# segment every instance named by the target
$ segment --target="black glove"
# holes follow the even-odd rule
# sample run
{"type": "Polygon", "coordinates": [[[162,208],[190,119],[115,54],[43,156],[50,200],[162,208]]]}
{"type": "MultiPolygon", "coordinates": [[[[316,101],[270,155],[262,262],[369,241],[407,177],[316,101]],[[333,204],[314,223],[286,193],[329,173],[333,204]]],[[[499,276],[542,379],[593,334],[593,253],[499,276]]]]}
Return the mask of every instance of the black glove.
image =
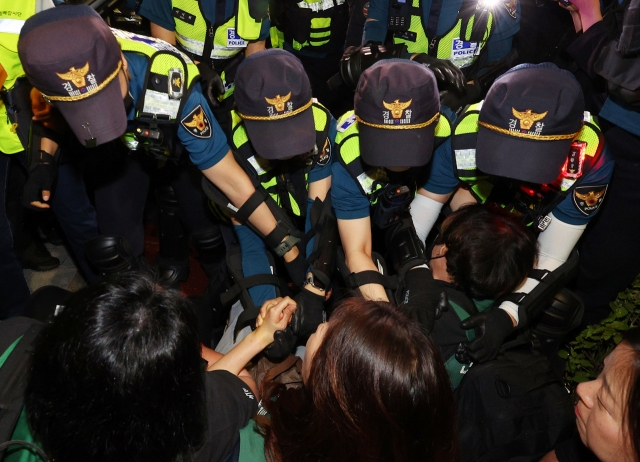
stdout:
{"type": "Polygon", "coordinates": [[[453,111],[457,113],[463,108],[469,104],[477,103],[482,100],[482,87],[476,82],[465,85],[464,93],[459,93],[455,91],[446,91],[441,94],[441,104],[448,107],[453,111]]]}
{"type": "Polygon", "coordinates": [[[450,61],[446,59],[440,59],[429,56],[424,53],[416,54],[412,59],[414,61],[422,64],[429,68],[434,74],[438,83],[438,87],[440,91],[449,90],[456,90],[463,94],[466,80],[461,70],[450,61]]]}
{"type": "Polygon", "coordinates": [[[402,307],[413,317],[419,322],[423,330],[427,335],[431,334],[436,320],[442,316],[442,313],[448,309],[448,302],[446,294],[435,282],[429,269],[425,268],[416,268],[407,272],[405,277],[406,289],[404,292],[404,299],[402,307]]]}
{"type": "Polygon", "coordinates": [[[285,261],[285,266],[289,275],[291,279],[298,288],[302,288],[306,279],[306,276],[308,268],[308,264],[300,248],[299,251],[298,256],[293,260],[289,262],[285,261]]]}
{"type": "Polygon", "coordinates": [[[299,294],[294,297],[297,304],[297,308],[293,315],[290,326],[294,334],[299,337],[304,338],[314,333],[318,325],[325,321],[324,308],[325,297],[314,293],[308,290],[304,289],[299,294]]]}
{"type": "Polygon", "coordinates": [[[212,68],[201,62],[197,66],[200,73],[203,93],[207,99],[211,107],[219,107],[220,103],[217,96],[223,95],[225,92],[224,84],[220,76],[212,68]]]}
{"type": "Polygon", "coordinates": [[[24,206],[37,211],[42,211],[43,209],[32,206],[31,203],[36,201],[43,202],[42,191],[48,191],[51,193],[56,174],[56,168],[53,156],[41,150],[39,153],[39,158],[35,166],[30,172],[23,190],[23,197],[22,202],[24,206]]]}
{"type": "Polygon", "coordinates": [[[512,320],[509,314],[500,308],[495,308],[472,316],[461,323],[462,329],[475,329],[476,338],[465,345],[468,356],[475,362],[484,363],[493,359],[496,357],[506,338],[513,332],[514,328],[512,320]]]}
{"type": "Polygon", "coordinates": [[[291,327],[288,327],[284,330],[279,330],[274,333],[274,342],[269,345],[264,351],[266,357],[275,362],[285,358],[292,352],[296,342],[296,336],[292,333],[291,327]]]}

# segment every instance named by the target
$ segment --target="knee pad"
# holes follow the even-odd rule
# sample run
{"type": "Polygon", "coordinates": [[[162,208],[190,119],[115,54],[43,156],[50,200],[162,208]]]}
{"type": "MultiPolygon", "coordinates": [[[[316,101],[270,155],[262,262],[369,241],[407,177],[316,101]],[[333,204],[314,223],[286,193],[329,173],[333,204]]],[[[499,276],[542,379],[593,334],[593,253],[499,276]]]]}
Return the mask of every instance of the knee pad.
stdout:
{"type": "Polygon", "coordinates": [[[117,236],[99,236],[85,243],[85,252],[88,260],[97,270],[102,275],[110,275],[128,271],[140,269],[139,263],[137,259],[133,254],[130,246],[126,240],[117,236]]]}

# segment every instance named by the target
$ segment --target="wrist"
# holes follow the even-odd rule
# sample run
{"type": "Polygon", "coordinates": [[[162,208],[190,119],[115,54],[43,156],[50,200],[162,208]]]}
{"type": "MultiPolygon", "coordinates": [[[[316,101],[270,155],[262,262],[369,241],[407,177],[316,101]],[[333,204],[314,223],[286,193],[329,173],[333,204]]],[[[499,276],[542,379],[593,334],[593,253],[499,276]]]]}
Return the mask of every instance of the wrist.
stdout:
{"type": "Polygon", "coordinates": [[[266,326],[264,322],[260,327],[253,331],[246,337],[251,343],[256,345],[256,354],[260,352],[274,341],[274,332],[270,331],[266,326]]]}

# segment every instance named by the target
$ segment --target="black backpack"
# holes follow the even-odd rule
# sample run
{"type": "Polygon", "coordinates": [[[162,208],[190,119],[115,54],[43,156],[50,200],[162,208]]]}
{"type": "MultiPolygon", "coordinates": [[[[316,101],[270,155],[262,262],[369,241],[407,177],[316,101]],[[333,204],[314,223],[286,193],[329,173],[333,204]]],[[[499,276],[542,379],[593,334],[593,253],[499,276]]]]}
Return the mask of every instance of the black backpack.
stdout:
{"type": "Polygon", "coordinates": [[[474,364],[468,371],[454,393],[458,413],[459,441],[463,462],[507,462],[538,461],[558,443],[569,438],[575,428],[575,419],[573,398],[545,356],[529,348],[522,349],[509,349],[495,359],[484,364],[474,364]]]}
{"type": "Polygon", "coordinates": [[[24,392],[33,350],[33,342],[42,328],[43,324],[37,320],[21,317],[16,317],[0,322],[0,460],[3,460],[5,451],[10,445],[12,450],[17,446],[27,446],[44,460],[48,460],[41,449],[31,443],[23,441],[10,441],[24,405],[24,392]]]}

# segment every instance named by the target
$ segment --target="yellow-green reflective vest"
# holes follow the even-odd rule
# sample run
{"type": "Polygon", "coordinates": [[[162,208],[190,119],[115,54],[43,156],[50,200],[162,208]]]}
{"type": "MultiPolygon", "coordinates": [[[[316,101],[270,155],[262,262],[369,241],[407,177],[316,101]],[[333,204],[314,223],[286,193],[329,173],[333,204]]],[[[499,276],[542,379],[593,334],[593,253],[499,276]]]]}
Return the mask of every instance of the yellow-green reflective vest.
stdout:
{"type": "MultiPolygon", "coordinates": [[[[251,143],[241,118],[236,110],[231,111],[232,119],[232,139],[231,146],[238,163],[252,176],[255,171],[259,182],[270,195],[274,201],[294,219],[305,216],[308,196],[308,174],[319,161],[329,162],[331,154],[331,142],[328,137],[330,121],[330,112],[319,103],[314,101],[312,106],[316,135],[316,153],[312,158],[306,159],[299,170],[288,172],[282,172],[271,164],[268,160],[261,157],[256,153],[251,143]]],[[[290,161],[295,162],[296,158],[290,161]]]]}
{"type": "MultiPolygon", "coordinates": [[[[193,84],[199,77],[198,69],[189,57],[179,51],[174,47],[163,41],[116,29],[111,29],[124,52],[139,54],[147,58],[149,65],[143,88],[144,92],[136,102],[136,118],[143,113],[164,116],[164,125],[161,120],[158,125],[171,129],[176,126],[177,118],[182,109],[183,103],[187,100],[193,84]],[[169,81],[171,82],[172,94],[169,93],[169,81]]],[[[122,139],[131,150],[139,149],[139,141],[136,137],[135,132],[127,132],[122,139]]],[[[165,145],[167,156],[173,147],[165,145]]],[[[169,139],[175,139],[174,135],[169,139]]]]}
{"type": "MultiPolygon", "coordinates": [[[[503,191],[496,191],[496,182],[497,178],[484,174],[477,169],[476,160],[476,140],[479,127],[478,122],[479,114],[484,100],[468,107],[458,120],[454,128],[451,144],[453,158],[454,172],[459,179],[469,185],[469,189],[479,202],[493,201],[494,196],[504,198],[503,191]]],[[[581,175],[576,178],[570,177],[560,172],[558,177],[551,185],[542,185],[540,190],[536,190],[534,195],[530,195],[531,202],[528,206],[531,211],[531,217],[536,215],[540,218],[546,216],[557,204],[558,194],[564,198],[586,175],[590,169],[597,161],[604,147],[604,138],[597,122],[589,112],[585,112],[583,127],[574,141],[586,143],[585,152],[585,157],[581,175]]],[[[513,204],[507,204],[500,201],[502,206],[519,216],[524,211],[513,208],[513,204]]],[[[521,194],[517,202],[526,203],[526,194],[521,194]]],[[[527,221],[525,225],[531,225],[533,221],[527,221]]]]}
{"type": "MultiPolygon", "coordinates": [[[[259,38],[263,18],[254,19],[251,13],[254,9],[254,3],[265,3],[265,14],[267,0],[237,0],[236,14],[227,20],[223,18],[216,18],[216,24],[211,24],[205,17],[201,7],[201,0],[172,0],[172,9],[175,20],[175,32],[177,44],[195,60],[203,61],[207,58],[203,56],[205,48],[205,41],[213,41],[211,52],[208,58],[213,59],[224,59],[232,57],[245,49],[248,41],[255,40],[259,38]]],[[[206,0],[210,1],[226,1],[224,0],[206,0]]]]}
{"type": "Polygon", "coordinates": [[[271,0],[270,9],[272,24],[270,35],[272,47],[283,48],[285,41],[295,50],[306,48],[310,51],[321,53],[330,53],[342,48],[345,42],[349,16],[347,0],[271,0]]]}
{"type": "MultiPolygon", "coordinates": [[[[25,0],[17,1],[1,0],[0,5],[0,63],[8,74],[3,88],[10,91],[19,77],[24,76],[24,72],[17,51],[17,45],[20,31],[26,20],[35,14],[36,0],[25,0]]],[[[14,154],[25,150],[16,133],[16,127],[17,121],[8,114],[4,102],[0,102],[2,108],[0,112],[0,151],[6,154],[14,154]]]]}
{"type": "Polygon", "coordinates": [[[473,26],[477,15],[469,12],[474,10],[479,0],[465,0],[453,26],[444,34],[438,37],[427,38],[423,21],[423,17],[420,0],[412,0],[411,20],[408,33],[396,32],[393,38],[394,43],[401,44],[406,44],[409,53],[426,53],[440,59],[448,59],[460,68],[466,67],[473,64],[488,41],[492,32],[494,20],[492,11],[488,13],[488,18],[486,25],[479,41],[471,41],[473,26]]]}
{"type": "MultiPolygon", "coordinates": [[[[338,153],[338,159],[350,175],[356,182],[362,194],[367,197],[373,206],[378,200],[374,192],[385,186],[389,181],[386,168],[365,166],[360,157],[359,131],[354,112],[350,110],[340,118],[337,124],[338,130],[336,138],[336,145],[338,153]]],[[[443,143],[451,134],[451,124],[445,114],[441,114],[435,129],[435,147],[443,143]]],[[[411,187],[416,185],[406,185],[411,187]]],[[[388,154],[392,156],[393,152],[388,154]]]]}

